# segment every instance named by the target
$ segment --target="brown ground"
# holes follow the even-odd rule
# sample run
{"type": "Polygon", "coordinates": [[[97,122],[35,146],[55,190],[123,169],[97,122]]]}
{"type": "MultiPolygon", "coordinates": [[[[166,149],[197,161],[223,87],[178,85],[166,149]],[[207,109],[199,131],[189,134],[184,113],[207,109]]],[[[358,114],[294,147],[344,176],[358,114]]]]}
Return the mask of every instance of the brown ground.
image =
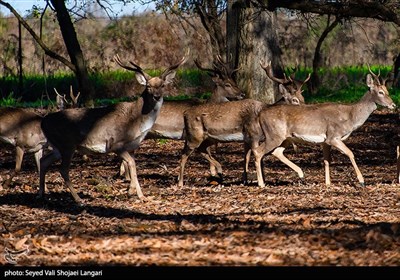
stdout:
{"type": "MultiPolygon", "coordinates": [[[[152,200],[144,203],[126,196],[127,182],[115,177],[120,161],[114,156],[93,157],[88,163],[76,155],[70,174],[78,192],[87,205],[83,209],[76,206],[67,190],[62,187],[60,176],[53,166],[47,176],[49,191],[45,201],[36,200],[38,178],[32,156],[26,155],[22,173],[14,180],[11,188],[0,192],[0,265],[7,263],[4,257],[8,250],[30,250],[13,258],[18,265],[112,265],[117,264],[133,266],[155,265],[180,266],[254,266],[306,265],[311,266],[400,266],[400,184],[396,184],[395,150],[398,139],[398,115],[381,112],[374,113],[363,126],[351,135],[346,142],[353,151],[366,182],[366,187],[357,187],[355,175],[348,158],[334,150],[331,175],[334,186],[325,187],[321,150],[319,146],[310,147],[302,146],[297,154],[290,147],[286,155],[305,170],[306,178],[301,182],[294,172],[271,156],[265,158],[266,188],[258,188],[254,180],[251,186],[241,186],[242,149],[239,143],[219,145],[220,153],[217,157],[224,166],[225,184],[217,186],[209,183],[207,163],[197,154],[190,158],[186,170],[186,187],[176,190],[172,187],[176,182],[180,152],[183,146],[183,142],[171,141],[163,143],[152,140],[145,141],[136,156],[138,175],[144,194],[152,200]]],[[[7,147],[1,147],[0,180],[5,179],[14,162],[14,150],[7,147]]]]}

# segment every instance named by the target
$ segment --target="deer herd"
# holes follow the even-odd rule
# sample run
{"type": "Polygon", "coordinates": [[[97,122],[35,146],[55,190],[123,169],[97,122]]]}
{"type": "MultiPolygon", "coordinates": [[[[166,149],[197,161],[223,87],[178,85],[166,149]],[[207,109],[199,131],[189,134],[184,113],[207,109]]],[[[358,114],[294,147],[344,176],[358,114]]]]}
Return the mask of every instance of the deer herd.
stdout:
{"type": "MultiPolygon", "coordinates": [[[[396,106],[390,97],[384,81],[370,69],[366,77],[367,91],[359,101],[352,104],[322,103],[318,104],[305,104],[302,94],[302,86],[310,79],[310,75],[303,81],[295,80],[294,74],[280,78],[275,77],[270,63],[259,61],[268,78],[277,83],[282,99],[271,105],[245,97],[233,78],[234,73],[240,69],[231,69],[219,55],[211,68],[204,68],[198,60],[193,61],[199,69],[211,74],[215,87],[208,101],[163,101],[164,97],[168,95],[167,85],[173,82],[177,69],[188,60],[189,51],[181,60],[168,68],[156,77],[151,77],[135,62],[123,63],[117,54],[114,58],[115,62],[123,68],[135,72],[136,79],[144,88],[138,100],[94,108],[77,108],[77,96],[70,95],[73,101],[72,108],[65,108],[66,99],[57,93],[60,103],[59,110],[43,116],[24,108],[0,108],[0,141],[16,146],[16,164],[8,179],[3,182],[3,187],[9,186],[13,177],[20,171],[24,152],[34,153],[39,175],[39,185],[38,198],[44,197],[46,186],[46,173],[52,164],[61,159],[59,171],[75,202],[82,205],[82,200],[76,192],[70,179],[69,172],[73,156],[76,151],[90,155],[114,153],[122,159],[120,173],[130,180],[128,194],[136,194],[142,200],[146,200],[138,181],[134,153],[144,139],[156,139],[160,138],[184,141],[184,147],[182,152],[177,187],[184,187],[185,165],[191,154],[196,150],[209,162],[211,175],[223,180],[222,166],[212,154],[211,147],[219,143],[236,141],[243,143],[243,183],[248,184],[249,163],[252,153],[254,157],[258,186],[265,187],[262,163],[263,157],[268,154],[272,154],[295,171],[303,179],[304,174],[301,168],[284,156],[285,147],[305,143],[322,145],[325,173],[325,183],[328,187],[331,183],[329,171],[331,147],[335,147],[349,158],[360,185],[364,185],[364,178],[356,163],[354,154],[344,143],[351,133],[361,126],[379,104],[393,110],[396,106]]],[[[400,183],[400,158],[398,150],[397,179],[400,183]]]]}

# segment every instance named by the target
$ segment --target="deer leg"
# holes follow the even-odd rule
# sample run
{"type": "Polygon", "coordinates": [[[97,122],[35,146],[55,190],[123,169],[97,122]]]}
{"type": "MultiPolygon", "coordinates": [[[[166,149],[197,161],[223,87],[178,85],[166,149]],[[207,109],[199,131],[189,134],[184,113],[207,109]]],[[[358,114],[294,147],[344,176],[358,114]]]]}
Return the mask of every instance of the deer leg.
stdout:
{"type": "MultiPolygon", "coordinates": [[[[217,176],[217,169],[213,162],[209,161],[210,165],[210,172],[211,176],[217,176]]],[[[208,157],[212,157],[211,152],[211,146],[207,147],[206,149],[208,157]]],[[[215,145],[217,145],[216,143],[215,145]]],[[[204,157],[206,157],[205,155],[204,157]]]]}
{"type": "Polygon", "coordinates": [[[42,158],[43,154],[43,149],[42,149],[38,150],[38,151],[34,153],[35,161],[39,175],[40,173],[40,159],[42,158]]]}
{"type": "Polygon", "coordinates": [[[250,160],[251,156],[251,151],[252,153],[251,147],[248,143],[244,143],[244,152],[245,158],[244,171],[242,175],[242,178],[244,185],[248,185],[248,181],[249,165],[250,160]]]}
{"type": "Polygon", "coordinates": [[[75,201],[78,205],[83,205],[82,200],[78,195],[75,190],[70,179],[69,175],[69,171],[73,154],[73,152],[69,153],[66,153],[62,154],[61,158],[62,158],[60,169],[60,173],[65,182],[65,184],[68,188],[75,201]]]}
{"type": "Polygon", "coordinates": [[[396,148],[396,152],[397,164],[397,180],[399,184],[400,182],[400,148],[399,144],[396,148]]]}
{"type": "Polygon", "coordinates": [[[39,176],[39,187],[38,198],[42,198],[44,196],[46,187],[45,184],[45,176],[47,172],[49,166],[62,157],[58,151],[59,150],[54,149],[54,150],[40,159],[39,176]]]}
{"type": "Polygon", "coordinates": [[[187,144],[186,143],[181,157],[180,166],[180,171],[178,179],[178,187],[182,187],[184,186],[183,179],[185,165],[190,155],[193,153],[194,149],[195,148],[189,148],[187,144]]]}
{"type": "Polygon", "coordinates": [[[127,166],[126,173],[129,173],[130,181],[130,185],[128,191],[128,195],[133,195],[133,191],[134,187],[136,189],[136,193],[139,198],[139,199],[144,200],[145,198],[143,194],[138,181],[135,162],[132,156],[126,151],[124,151],[118,154],[123,160],[123,165],[127,166]]]}
{"type": "Polygon", "coordinates": [[[263,172],[263,168],[261,163],[263,158],[265,154],[262,149],[259,148],[262,146],[260,146],[255,149],[252,149],[253,154],[255,159],[255,164],[257,176],[258,186],[261,187],[265,187],[263,172]]]}
{"type": "Polygon", "coordinates": [[[336,140],[331,142],[331,145],[335,147],[340,151],[346,155],[347,155],[350,160],[355,171],[359,182],[361,186],[364,186],[364,179],[356,163],[353,152],[341,141],[340,140],[336,140]]]}
{"type": "Polygon", "coordinates": [[[279,147],[273,150],[272,155],[273,155],[279,159],[282,162],[288,166],[296,172],[300,178],[304,178],[304,174],[301,168],[288,159],[283,153],[285,149],[284,145],[279,147]]]}
{"type": "Polygon", "coordinates": [[[8,188],[11,183],[13,178],[20,172],[22,164],[23,154],[24,156],[24,151],[21,147],[17,146],[16,147],[16,161],[15,168],[14,170],[10,172],[10,177],[4,182],[3,186],[6,188],[8,188]]]}
{"type": "Polygon", "coordinates": [[[331,146],[324,143],[322,144],[323,152],[324,163],[325,177],[325,183],[328,188],[331,184],[330,173],[331,153],[331,146]]]}
{"type": "Polygon", "coordinates": [[[222,183],[223,179],[222,171],[222,167],[220,163],[210,154],[208,153],[209,149],[208,148],[210,147],[204,147],[202,144],[199,148],[199,150],[203,157],[207,159],[210,163],[210,165],[214,165],[214,166],[217,170],[217,174],[220,180],[220,183],[222,183]]]}
{"type": "Polygon", "coordinates": [[[283,143],[283,140],[279,138],[274,139],[271,137],[269,137],[273,139],[268,139],[268,137],[262,144],[257,147],[253,147],[252,150],[253,153],[255,158],[255,163],[257,172],[257,176],[258,186],[261,187],[265,187],[263,171],[262,158],[263,160],[264,155],[269,153],[278,147],[283,143]]]}
{"type": "Polygon", "coordinates": [[[120,176],[124,176],[125,178],[125,180],[131,180],[129,172],[127,171],[129,168],[127,162],[123,161],[122,162],[120,166],[119,176],[120,174],[120,176]]]}

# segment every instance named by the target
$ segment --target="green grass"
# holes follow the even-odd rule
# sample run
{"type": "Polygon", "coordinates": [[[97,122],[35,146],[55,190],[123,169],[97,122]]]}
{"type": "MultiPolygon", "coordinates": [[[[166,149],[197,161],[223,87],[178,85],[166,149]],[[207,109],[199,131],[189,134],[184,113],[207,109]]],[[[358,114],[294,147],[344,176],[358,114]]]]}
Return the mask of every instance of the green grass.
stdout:
{"type": "MultiPolygon", "coordinates": [[[[369,71],[367,66],[348,66],[344,67],[324,68],[317,71],[322,81],[322,86],[316,94],[312,94],[307,91],[306,87],[304,87],[305,91],[303,93],[306,103],[338,102],[345,103],[351,103],[357,101],[367,92],[368,88],[366,84],[366,76],[369,71]]],[[[391,70],[391,66],[378,66],[372,65],[371,70],[376,74],[380,73],[380,77],[386,77],[391,70]]],[[[396,105],[400,105],[400,89],[389,88],[389,93],[396,105]]],[[[305,80],[308,74],[313,69],[307,68],[305,69],[300,69],[296,75],[296,79],[305,80]]]]}
{"type": "MultiPolygon", "coordinates": [[[[18,92],[18,77],[0,77],[0,106],[42,107],[46,107],[54,104],[55,97],[54,88],[60,93],[68,95],[70,84],[76,89],[76,81],[72,73],[66,72],[62,72],[44,77],[41,75],[24,75],[24,90],[22,94],[18,96],[14,93],[18,92]]],[[[310,94],[305,86],[303,94],[307,103],[336,102],[348,103],[358,101],[364,94],[368,90],[365,79],[368,69],[366,66],[347,66],[345,67],[323,68],[319,70],[319,74],[322,80],[322,86],[316,94],[310,94]]],[[[132,91],[132,87],[136,82],[133,72],[121,70],[91,74],[90,79],[93,81],[98,99],[94,101],[96,106],[102,106],[133,99],[123,96],[129,96],[128,91],[132,91]]],[[[206,83],[211,83],[207,73],[198,69],[178,69],[176,77],[176,88],[203,88],[206,83]]],[[[375,73],[381,72],[381,76],[385,77],[392,68],[388,66],[382,66],[372,65],[371,68],[375,73]]],[[[303,81],[312,70],[308,68],[298,70],[295,78],[303,81]]],[[[400,106],[400,89],[390,89],[389,91],[394,102],[400,106]]],[[[206,99],[212,94],[208,91],[200,92],[194,96],[200,99],[206,99]]],[[[182,100],[190,98],[189,96],[182,94],[181,95],[172,97],[166,97],[166,100],[182,100]]],[[[162,70],[145,70],[149,75],[155,76],[160,74],[162,70]]],[[[289,69],[286,69],[286,72],[289,76],[289,69]]]]}

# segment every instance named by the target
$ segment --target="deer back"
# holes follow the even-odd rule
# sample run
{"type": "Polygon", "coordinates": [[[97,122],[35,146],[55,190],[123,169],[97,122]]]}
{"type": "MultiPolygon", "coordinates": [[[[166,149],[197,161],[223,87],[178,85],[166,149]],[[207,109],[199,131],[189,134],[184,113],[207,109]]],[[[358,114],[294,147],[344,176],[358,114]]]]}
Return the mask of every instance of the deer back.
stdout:
{"type": "Polygon", "coordinates": [[[45,137],[40,127],[42,116],[29,109],[21,108],[15,108],[8,107],[4,108],[0,108],[0,140],[15,146],[18,145],[25,148],[29,152],[34,152],[40,149],[46,142],[45,137]]]}

